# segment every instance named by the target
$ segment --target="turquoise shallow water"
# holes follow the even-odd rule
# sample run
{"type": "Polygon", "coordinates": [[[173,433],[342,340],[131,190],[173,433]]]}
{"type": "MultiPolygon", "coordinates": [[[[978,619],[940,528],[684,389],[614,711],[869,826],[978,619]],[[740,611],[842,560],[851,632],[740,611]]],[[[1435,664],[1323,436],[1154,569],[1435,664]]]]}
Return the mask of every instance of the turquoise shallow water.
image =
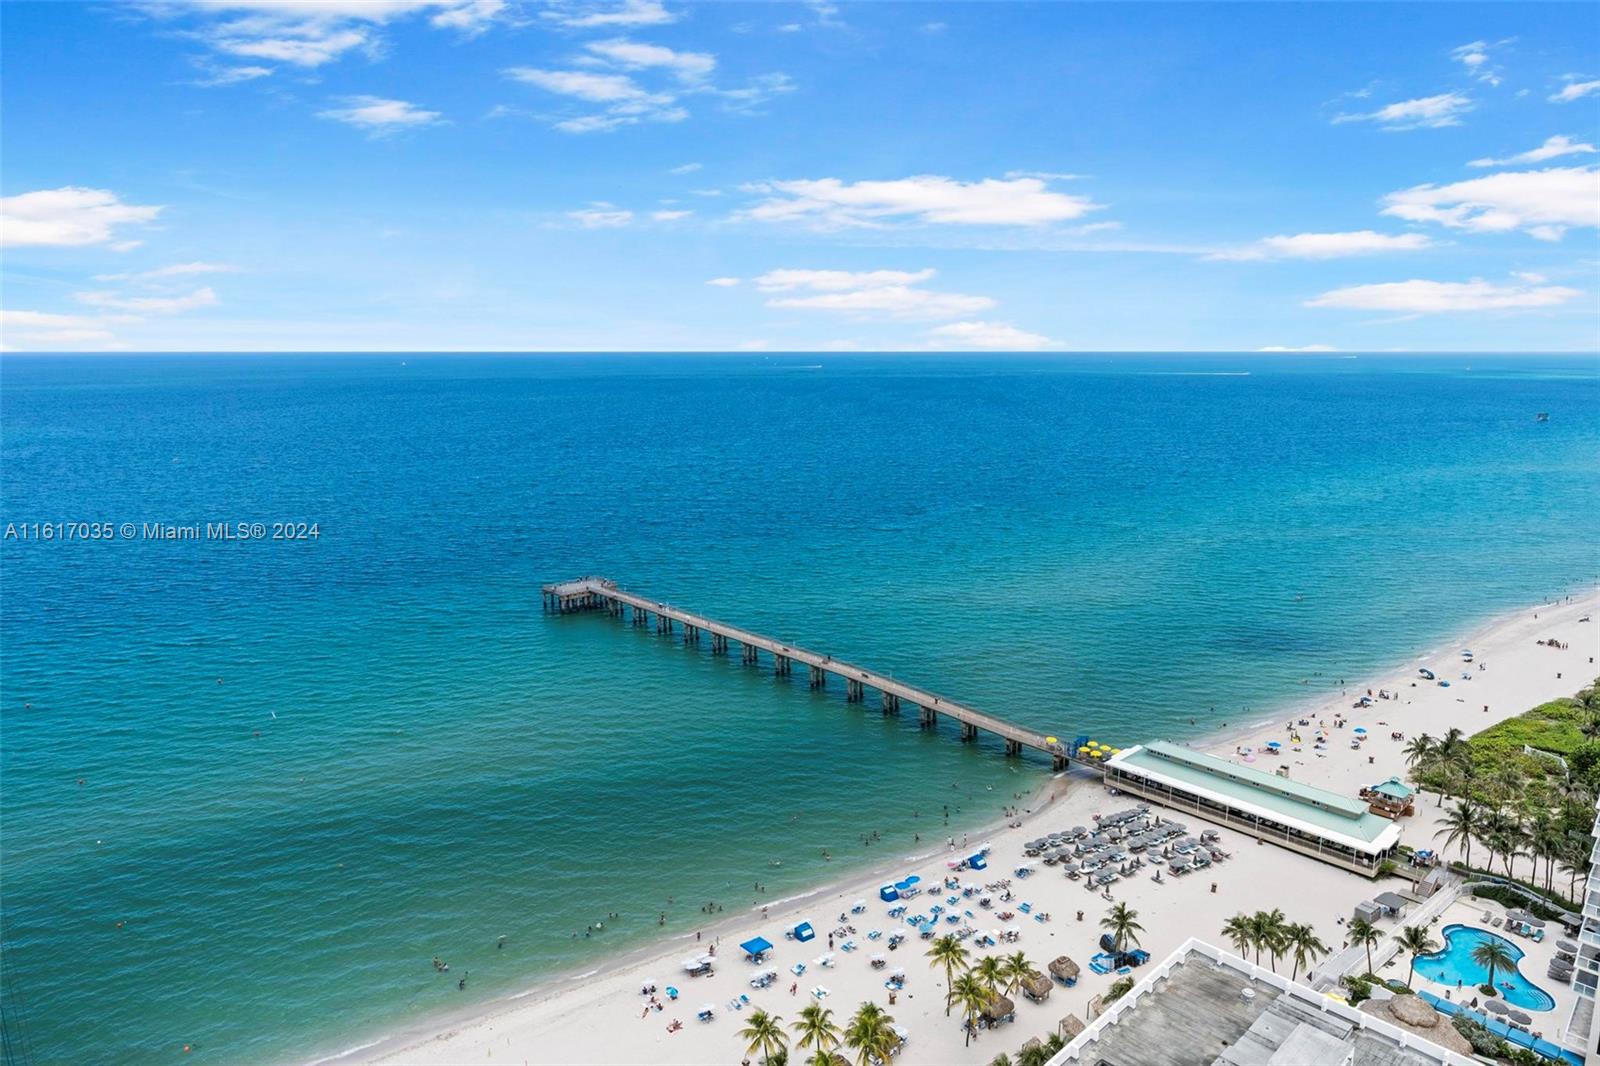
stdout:
{"type": "Polygon", "coordinates": [[[1509,939],[1482,928],[1453,923],[1439,931],[1445,945],[1439,952],[1419,957],[1415,965],[1416,973],[1447,986],[1454,985],[1474,991],[1489,978],[1488,968],[1476,962],[1471,954],[1482,943],[1496,942],[1507,948],[1514,962],[1510,969],[1500,968],[1495,975],[1495,983],[1503,1002],[1528,1011],[1551,1011],[1555,1005],[1553,998],[1521,972],[1518,964],[1525,954],[1521,947],[1509,939]]]}
{"type": "Polygon", "coordinates": [[[913,837],[984,822],[1045,771],[878,715],[600,617],[546,618],[538,585],[586,572],[905,677],[1042,729],[1129,741],[1252,721],[1303,692],[1300,678],[1357,676],[1514,606],[1592,582],[1600,568],[1600,369],[1593,358],[1066,357],[1043,359],[825,357],[4,357],[0,362],[4,522],[315,520],[316,543],[0,542],[0,825],[5,1040],[16,1060],[46,1062],[275,1061],[340,1049],[421,1018],[598,966],[621,950],[694,929],[707,899],[732,911],[913,850],[913,837]],[[572,935],[613,911],[623,916],[589,940],[572,935]]]}

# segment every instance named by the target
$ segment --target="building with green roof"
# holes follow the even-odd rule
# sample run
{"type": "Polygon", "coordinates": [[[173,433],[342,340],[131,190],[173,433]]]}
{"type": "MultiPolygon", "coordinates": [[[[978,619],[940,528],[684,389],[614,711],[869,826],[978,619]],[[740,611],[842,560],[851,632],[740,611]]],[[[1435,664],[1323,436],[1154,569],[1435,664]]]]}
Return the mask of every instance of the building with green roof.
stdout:
{"type": "Polygon", "coordinates": [[[1250,834],[1279,845],[1368,876],[1376,876],[1380,864],[1398,849],[1400,830],[1392,820],[1371,812],[1366,802],[1164,741],[1126,748],[1104,763],[1106,783],[1115,788],[1250,834]]]}

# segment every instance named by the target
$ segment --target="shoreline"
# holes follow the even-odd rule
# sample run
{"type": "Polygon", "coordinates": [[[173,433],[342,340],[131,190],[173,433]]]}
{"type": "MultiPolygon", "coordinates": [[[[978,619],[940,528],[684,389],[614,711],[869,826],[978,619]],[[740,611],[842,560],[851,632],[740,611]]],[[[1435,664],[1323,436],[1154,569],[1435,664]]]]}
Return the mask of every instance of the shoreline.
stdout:
{"type": "MultiPolygon", "coordinates": [[[[459,1037],[478,1036],[533,1009],[549,1007],[566,998],[580,998],[646,964],[672,971],[673,952],[691,935],[687,933],[657,940],[605,959],[602,964],[578,973],[566,972],[545,977],[524,990],[446,1014],[436,1015],[369,1041],[306,1061],[313,1064],[381,1062],[427,1058],[428,1047],[459,1037]]],[[[1249,714],[1250,722],[1199,731],[1177,741],[1191,748],[1230,757],[1230,750],[1278,734],[1286,717],[1326,717],[1346,711],[1349,690],[1393,686],[1396,678],[1414,674],[1416,663],[1468,646],[1479,646],[1533,623],[1528,614],[1566,608],[1600,610],[1600,591],[1592,586],[1556,598],[1523,605],[1477,621],[1424,647],[1413,648],[1367,679],[1309,689],[1249,714]]],[[[871,899],[886,873],[926,864],[947,852],[942,846],[871,865],[766,904],[771,916],[762,919],[759,906],[723,915],[699,931],[712,941],[756,923],[782,923],[785,914],[838,897],[866,895],[871,899]]],[[[1013,837],[1050,811],[1104,791],[1094,770],[1075,769],[1047,775],[1025,800],[1018,801],[1022,815],[983,822],[966,833],[970,837],[1013,837]]],[[[1537,705],[1532,703],[1499,710],[1481,724],[1470,718],[1459,723],[1469,734],[1537,705]]],[[[1570,692],[1591,681],[1600,666],[1570,676],[1570,692]]],[[[994,874],[1001,877],[1010,864],[1004,859],[996,863],[994,874]]],[[[1376,707],[1373,713],[1400,712],[1401,702],[1392,708],[1376,707]]],[[[1128,738],[1127,746],[1161,737],[1128,738]]]]}
{"type": "MultiPolygon", "coordinates": [[[[307,1066],[325,1066],[332,1063],[381,1062],[453,1028],[488,1022],[518,1008],[543,1003],[603,981],[609,976],[647,962],[668,959],[675,946],[693,936],[688,932],[665,939],[658,939],[606,959],[601,965],[581,972],[554,974],[523,990],[417,1024],[332,1054],[299,1060],[307,1066]]],[[[894,866],[859,870],[764,905],[777,916],[796,905],[825,896],[875,895],[888,870],[926,862],[946,852],[937,850],[899,857],[894,866]]],[[[1098,776],[1084,770],[1045,771],[1044,778],[1023,802],[1022,815],[979,823],[966,835],[981,837],[996,835],[1018,824],[1024,827],[1053,808],[1069,789],[1074,779],[1098,786],[1098,776]]],[[[754,918],[760,920],[761,905],[725,914],[697,931],[710,943],[754,918]]]]}

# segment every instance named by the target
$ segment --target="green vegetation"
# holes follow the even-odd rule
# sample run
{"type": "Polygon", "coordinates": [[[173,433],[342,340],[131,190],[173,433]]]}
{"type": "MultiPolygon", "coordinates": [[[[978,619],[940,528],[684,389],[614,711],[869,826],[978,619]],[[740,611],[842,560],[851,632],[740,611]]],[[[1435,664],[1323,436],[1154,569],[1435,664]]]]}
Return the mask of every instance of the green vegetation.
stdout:
{"type": "Polygon", "coordinates": [[[1330,950],[1317,936],[1310,925],[1287,922],[1282,911],[1275,909],[1271,911],[1258,911],[1251,915],[1237,914],[1223,924],[1222,933],[1234,946],[1239,955],[1249,957],[1253,951],[1255,964],[1259,965],[1261,952],[1267,951],[1274,973],[1279,956],[1289,956],[1294,963],[1291,979],[1297,976],[1302,967],[1308,968],[1330,950]]]}
{"type": "MultiPolygon", "coordinates": [[[[1541,919],[1548,921],[1559,920],[1563,912],[1542,902],[1532,900],[1508,887],[1499,885],[1479,885],[1473,887],[1472,893],[1475,897],[1493,900],[1509,907],[1523,907],[1541,919]]],[[[1574,903],[1573,910],[1579,910],[1574,903]]]]}
{"type": "Polygon", "coordinates": [[[1405,989],[1410,992],[1416,960],[1421,956],[1437,951],[1440,946],[1431,938],[1428,926],[1406,926],[1395,936],[1401,948],[1409,954],[1409,969],[1405,989]]]}
{"type": "Polygon", "coordinates": [[[1421,789],[1437,793],[1436,837],[1446,847],[1458,847],[1468,866],[1511,880],[1520,880],[1518,869],[1524,862],[1525,884],[1546,895],[1557,894],[1557,870],[1567,876],[1566,898],[1574,897],[1578,877],[1587,871],[1595,792],[1600,786],[1600,696],[1592,685],[1571,698],[1552,701],[1470,737],[1453,728],[1443,737],[1416,736],[1405,747],[1412,781],[1421,789]],[[1568,760],[1523,753],[1525,744],[1568,760]],[[1474,866],[1474,848],[1484,863],[1474,866]]]}
{"type": "MultiPolygon", "coordinates": [[[[933,940],[925,954],[934,969],[944,969],[947,984],[946,1003],[947,1017],[954,1007],[960,1006],[968,1044],[976,1031],[978,1022],[985,1008],[1003,993],[1012,991],[1038,972],[1021,950],[1005,957],[987,956],[974,965],[970,963],[966,947],[953,935],[944,935],[933,940]]],[[[1137,914],[1120,904],[1114,913],[1134,931],[1140,928],[1134,920],[1137,914]]],[[[1018,1063],[1032,1062],[1030,1058],[1020,1057],[1018,1063]]]]}
{"type": "Polygon", "coordinates": [[[1131,975],[1113,982],[1104,996],[1102,1002],[1108,1005],[1119,999],[1132,989],[1135,982],[1131,975]]]}
{"type": "Polygon", "coordinates": [[[748,1042],[747,1051],[750,1055],[761,1054],[764,1063],[771,1064],[779,1053],[786,1051],[788,1038],[783,1030],[780,1017],[758,1009],[749,1016],[747,1025],[739,1031],[739,1037],[748,1042]]]}
{"type": "Polygon", "coordinates": [[[989,1066],[1043,1066],[1061,1050],[1069,1042],[1059,1034],[1053,1033],[1041,1040],[1034,1038],[1029,1040],[1014,1058],[1002,1053],[991,1060],[989,1066]]]}
{"type": "Polygon", "coordinates": [[[1353,1007],[1370,998],[1372,983],[1367,977],[1352,975],[1342,978],[1342,982],[1347,991],[1347,1000],[1353,1007]]]}

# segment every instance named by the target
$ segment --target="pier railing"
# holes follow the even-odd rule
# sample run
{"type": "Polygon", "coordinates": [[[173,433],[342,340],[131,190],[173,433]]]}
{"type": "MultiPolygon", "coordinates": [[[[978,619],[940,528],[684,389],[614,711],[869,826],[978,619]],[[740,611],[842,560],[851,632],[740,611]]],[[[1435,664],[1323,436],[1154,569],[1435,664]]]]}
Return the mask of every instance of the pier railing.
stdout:
{"type": "Polygon", "coordinates": [[[730,642],[740,645],[742,662],[759,666],[764,653],[777,676],[790,676],[796,663],[808,669],[811,688],[825,688],[830,678],[843,681],[848,702],[864,702],[867,688],[878,692],[884,715],[898,715],[903,701],[917,707],[921,728],[935,728],[941,715],[958,723],[962,740],[975,740],[980,730],[1002,739],[1007,756],[1020,755],[1025,747],[1048,755],[1057,771],[1068,767],[1068,747],[1057,738],[1023,727],[967,705],[848,662],[624,590],[605,577],[586,577],[543,587],[544,609],[559,614],[581,611],[601,611],[644,628],[653,624],[660,635],[680,636],[685,644],[699,645],[705,639],[714,655],[728,655],[730,642]]]}

